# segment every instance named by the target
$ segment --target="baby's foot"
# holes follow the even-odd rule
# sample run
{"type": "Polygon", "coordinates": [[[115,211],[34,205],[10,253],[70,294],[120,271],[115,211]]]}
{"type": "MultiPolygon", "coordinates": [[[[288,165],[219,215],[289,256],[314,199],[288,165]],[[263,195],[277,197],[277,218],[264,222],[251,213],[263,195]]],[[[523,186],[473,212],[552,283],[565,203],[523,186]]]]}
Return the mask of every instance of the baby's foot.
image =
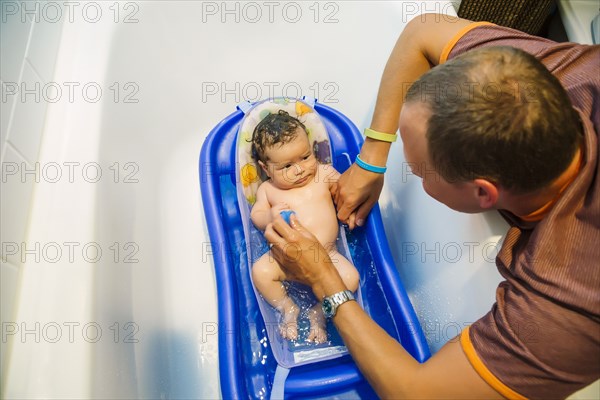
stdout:
{"type": "Polygon", "coordinates": [[[308,316],[310,323],[310,331],[306,341],[318,343],[323,343],[327,341],[326,321],[322,311],[320,303],[318,303],[308,311],[308,316]]]}
{"type": "Polygon", "coordinates": [[[286,307],[281,311],[282,315],[282,320],[279,327],[280,335],[284,338],[290,340],[296,340],[298,335],[297,328],[297,319],[299,312],[299,307],[292,303],[292,305],[286,307]]]}

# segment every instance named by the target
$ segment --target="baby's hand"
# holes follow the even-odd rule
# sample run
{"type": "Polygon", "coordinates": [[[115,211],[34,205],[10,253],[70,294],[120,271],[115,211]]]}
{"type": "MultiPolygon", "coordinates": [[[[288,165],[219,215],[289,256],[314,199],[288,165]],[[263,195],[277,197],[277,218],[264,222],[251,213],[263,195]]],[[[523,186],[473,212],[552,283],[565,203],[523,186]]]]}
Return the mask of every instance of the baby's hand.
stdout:
{"type": "Polygon", "coordinates": [[[271,213],[272,219],[275,219],[280,213],[282,211],[286,210],[290,210],[290,206],[285,202],[281,202],[276,204],[271,207],[271,213]]]}

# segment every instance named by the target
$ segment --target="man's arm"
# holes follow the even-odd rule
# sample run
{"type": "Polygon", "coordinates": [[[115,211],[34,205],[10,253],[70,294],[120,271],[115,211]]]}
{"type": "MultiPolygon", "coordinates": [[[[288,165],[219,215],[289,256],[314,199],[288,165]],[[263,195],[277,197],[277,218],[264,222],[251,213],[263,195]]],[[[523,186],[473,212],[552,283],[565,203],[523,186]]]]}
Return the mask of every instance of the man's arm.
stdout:
{"type": "Polygon", "coordinates": [[[333,321],[360,370],[381,398],[431,399],[442,398],[469,399],[502,399],[503,397],[485,382],[472,367],[461,347],[458,337],[447,342],[431,359],[420,365],[404,348],[373,321],[360,307],[357,302],[348,302],[339,307],[333,321]]]}
{"type": "MultiPolygon", "coordinates": [[[[398,129],[400,112],[406,92],[412,83],[438,63],[444,47],[460,30],[471,23],[471,21],[440,14],[425,14],[410,21],[401,34],[388,60],[382,76],[373,117],[370,128],[376,131],[387,133],[395,133],[398,129]]],[[[350,214],[356,211],[356,220],[364,220],[379,197],[383,183],[383,176],[364,170],[354,164],[341,176],[335,198],[338,209],[338,218],[347,223],[350,214]]],[[[373,165],[380,166],[386,165],[391,144],[366,137],[360,153],[361,160],[373,165]]]]}
{"type": "MultiPolygon", "coordinates": [[[[357,364],[381,398],[464,398],[502,398],[502,396],[486,383],[473,368],[465,355],[457,338],[449,342],[427,362],[420,364],[407,353],[404,348],[375,323],[360,307],[356,302],[348,302],[340,307],[333,321],[357,364]]],[[[397,131],[400,112],[406,92],[412,83],[431,68],[437,65],[446,43],[471,22],[466,20],[433,14],[428,14],[411,20],[398,40],[383,73],[371,126],[376,131],[392,133],[397,131]]],[[[386,165],[390,144],[367,138],[361,150],[361,159],[375,165],[386,165]]],[[[320,296],[328,296],[340,290],[343,285],[333,269],[326,269],[326,275],[313,284],[320,296]]],[[[357,217],[366,217],[366,213],[357,217]]]]}
{"type": "MultiPolygon", "coordinates": [[[[440,14],[424,14],[410,21],[402,32],[389,58],[383,73],[380,85],[375,109],[371,125],[372,129],[383,132],[393,133],[397,131],[400,112],[407,91],[411,84],[427,71],[438,64],[441,55],[447,43],[462,29],[472,22],[467,20],[440,14]]],[[[369,142],[374,141],[368,138],[369,142]]]]}
{"type": "MultiPolygon", "coordinates": [[[[427,398],[495,399],[502,397],[480,377],[470,364],[458,341],[448,342],[434,357],[422,364],[418,363],[404,348],[372,320],[356,302],[348,302],[339,307],[333,321],[350,353],[364,375],[381,398],[427,398]]],[[[280,217],[275,218],[274,222],[268,225],[264,235],[272,245],[271,252],[290,278],[310,285],[319,300],[346,289],[342,280],[330,259],[326,250],[321,246],[315,246],[316,238],[299,223],[295,216],[291,216],[291,227],[280,217]]]]}

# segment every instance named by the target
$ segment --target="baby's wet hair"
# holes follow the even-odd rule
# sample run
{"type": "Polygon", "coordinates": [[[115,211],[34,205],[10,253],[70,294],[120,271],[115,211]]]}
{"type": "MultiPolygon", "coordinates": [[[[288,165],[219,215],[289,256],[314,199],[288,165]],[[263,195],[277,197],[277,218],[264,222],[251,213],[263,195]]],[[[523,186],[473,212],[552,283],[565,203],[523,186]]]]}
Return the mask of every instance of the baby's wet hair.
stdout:
{"type": "Polygon", "coordinates": [[[302,128],[305,133],[307,132],[305,125],[298,119],[290,115],[285,110],[280,110],[276,113],[271,113],[261,120],[254,130],[252,137],[252,155],[255,160],[266,162],[266,158],[265,151],[276,144],[282,144],[290,142],[296,136],[298,127],[302,128]]]}

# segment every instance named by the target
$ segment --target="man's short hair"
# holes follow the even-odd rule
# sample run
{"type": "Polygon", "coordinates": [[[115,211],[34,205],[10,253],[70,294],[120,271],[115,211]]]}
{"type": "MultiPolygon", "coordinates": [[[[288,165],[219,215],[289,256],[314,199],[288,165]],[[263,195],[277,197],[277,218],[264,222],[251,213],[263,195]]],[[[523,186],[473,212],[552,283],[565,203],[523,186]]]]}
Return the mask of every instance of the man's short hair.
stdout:
{"type": "Polygon", "coordinates": [[[582,125],[577,112],[573,107],[565,90],[557,79],[533,56],[519,49],[502,46],[472,50],[430,70],[411,86],[405,99],[406,103],[424,102],[431,111],[426,134],[430,160],[440,175],[450,182],[467,181],[478,178],[484,178],[516,193],[526,193],[545,187],[561,175],[569,166],[578,147],[583,141],[582,125]]]}

